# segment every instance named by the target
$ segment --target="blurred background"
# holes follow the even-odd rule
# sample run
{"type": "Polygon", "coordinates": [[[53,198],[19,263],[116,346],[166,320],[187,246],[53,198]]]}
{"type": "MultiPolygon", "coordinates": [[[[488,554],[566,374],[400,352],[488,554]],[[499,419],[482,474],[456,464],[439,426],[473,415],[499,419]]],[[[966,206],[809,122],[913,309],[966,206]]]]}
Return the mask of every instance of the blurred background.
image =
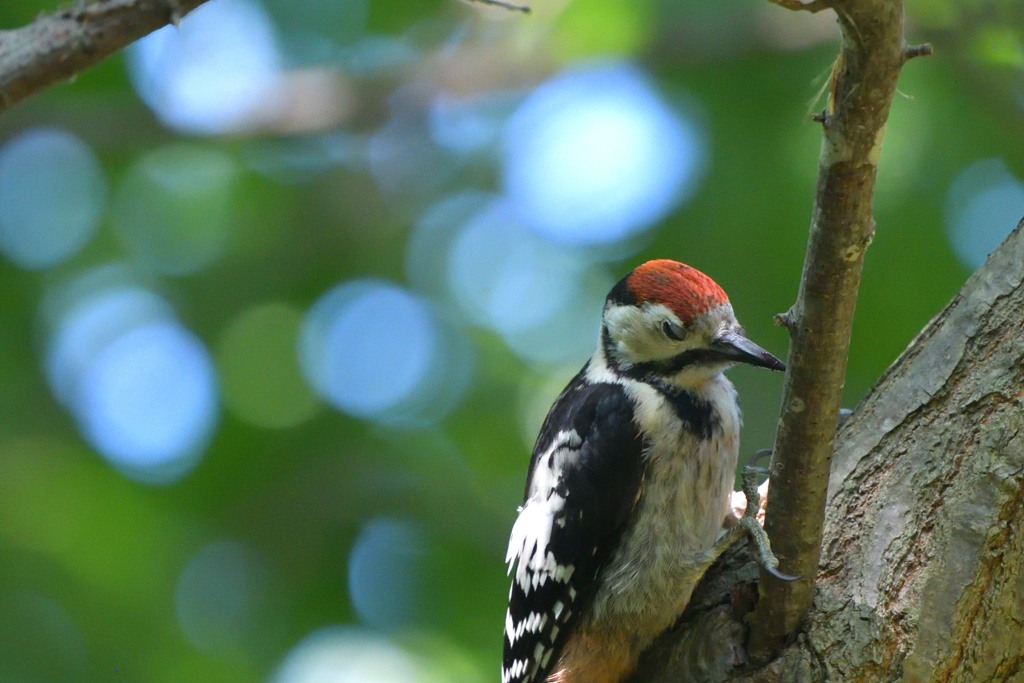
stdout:
{"type": "MultiPolygon", "coordinates": [[[[497,679],[507,586],[503,558],[535,433],[549,403],[591,352],[607,288],[638,262],[659,256],[689,262],[722,283],[752,338],[785,358],[787,338],[770,320],[792,303],[798,285],[817,169],[820,94],[838,44],[833,14],[796,14],[754,0],[536,0],[529,15],[449,1],[211,0],[173,28],[160,30],[104,64],[0,115],[0,681],[472,683],[497,679]]],[[[906,67],[888,127],[876,201],[878,232],[867,259],[845,393],[851,407],[1024,214],[1024,10],[1018,2],[914,0],[907,5],[910,40],[933,42],[937,54],[906,67]]],[[[771,446],[782,377],[739,367],[732,372],[746,414],[743,452],[771,446]]],[[[59,2],[27,1],[0,5],[0,28],[16,28],[59,2]]]]}

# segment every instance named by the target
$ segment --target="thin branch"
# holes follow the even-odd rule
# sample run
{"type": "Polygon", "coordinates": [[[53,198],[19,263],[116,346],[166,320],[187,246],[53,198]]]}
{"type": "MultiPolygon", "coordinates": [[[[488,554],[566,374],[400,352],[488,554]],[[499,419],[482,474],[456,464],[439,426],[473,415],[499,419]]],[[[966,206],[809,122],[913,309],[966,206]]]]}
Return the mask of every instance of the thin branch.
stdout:
{"type": "Polygon", "coordinates": [[[506,1],[504,0],[468,0],[472,4],[476,4],[499,7],[500,8],[511,11],[517,11],[526,14],[531,13],[531,9],[528,5],[524,5],[506,1]]]}
{"type": "MultiPolygon", "coordinates": [[[[923,48],[907,48],[903,38],[903,0],[849,0],[837,7],[843,38],[840,54],[833,67],[828,104],[821,119],[824,133],[808,246],[797,301],[786,314],[776,319],[790,330],[791,345],[779,427],[774,449],[765,526],[784,572],[806,578],[788,584],[762,573],[759,588],[760,597],[752,625],[750,655],[761,662],[773,656],[797,627],[812,602],[820,554],[826,493],[853,318],[865,252],[874,234],[872,199],[885,125],[901,67],[910,53],[924,54],[923,48]]],[[[794,2],[771,1],[788,6],[794,2]]]]}
{"type": "Polygon", "coordinates": [[[53,85],[70,79],[138,39],[167,24],[176,24],[181,18],[207,0],[96,0],[92,2],[80,2],[50,14],[41,15],[30,24],[15,30],[0,31],[0,113],[28,97],[53,85]]]}
{"type": "Polygon", "coordinates": [[[806,11],[812,13],[816,13],[823,10],[831,8],[831,3],[827,0],[810,0],[808,3],[801,0],[768,0],[771,2],[789,10],[798,11],[806,11]]]}

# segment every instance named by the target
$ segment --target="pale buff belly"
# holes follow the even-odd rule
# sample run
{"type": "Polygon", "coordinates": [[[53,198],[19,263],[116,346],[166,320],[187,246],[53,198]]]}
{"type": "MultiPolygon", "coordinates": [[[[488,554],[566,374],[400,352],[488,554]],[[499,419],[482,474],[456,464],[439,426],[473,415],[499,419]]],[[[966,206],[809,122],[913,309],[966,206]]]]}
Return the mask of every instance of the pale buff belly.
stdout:
{"type": "Polygon", "coordinates": [[[673,443],[671,452],[649,452],[648,467],[632,524],[625,532],[622,542],[603,571],[588,620],[594,625],[612,623],[631,632],[641,647],[670,626],[684,609],[703,571],[702,561],[717,539],[727,512],[729,495],[732,491],[736,465],[736,437],[735,433],[720,436],[698,452],[691,437],[686,435],[673,443]]]}

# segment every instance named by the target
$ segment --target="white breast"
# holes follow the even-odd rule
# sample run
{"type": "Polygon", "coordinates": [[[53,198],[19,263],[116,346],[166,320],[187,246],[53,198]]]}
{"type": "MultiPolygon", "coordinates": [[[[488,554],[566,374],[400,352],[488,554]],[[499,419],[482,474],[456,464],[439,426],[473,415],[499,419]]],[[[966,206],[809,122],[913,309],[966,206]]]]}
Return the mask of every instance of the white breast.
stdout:
{"type": "Polygon", "coordinates": [[[639,403],[639,424],[650,445],[642,491],[631,525],[602,575],[601,586],[594,598],[591,620],[612,619],[631,628],[651,631],[652,638],[669,626],[685,606],[701,574],[700,560],[716,541],[728,508],[736,470],[740,421],[733,385],[721,374],[707,383],[702,397],[711,403],[720,424],[709,441],[690,435],[661,394],[646,384],[624,381],[629,394],[639,403]]]}

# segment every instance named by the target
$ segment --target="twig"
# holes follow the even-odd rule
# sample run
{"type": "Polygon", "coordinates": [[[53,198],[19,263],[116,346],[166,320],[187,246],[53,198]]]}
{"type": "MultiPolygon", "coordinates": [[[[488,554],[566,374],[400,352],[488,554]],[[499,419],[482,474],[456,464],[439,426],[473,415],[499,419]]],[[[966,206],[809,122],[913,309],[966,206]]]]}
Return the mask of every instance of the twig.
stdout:
{"type": "MultiPolygon", "coordinates": [[[[760,599],[753,617],[749,653],[756,662],[770,659],[799,624],[812,602],[821,546],[824,511],[837,417],[847,362],[850,334],[865,252],[876,229],[871,209],[878,162],[885,125],[901,67],[909,57],[928,53],[925,47],[907,47],[903,37],[903,0],[847,0],[837,10],[843,36],[842,48],[831,73],[828,107],[818,119],[824,124],[818,181],[808,244],[797,301],[787,313],[775,319],[791,332],[791,345],[779,427],[774,446],[765,526],[783,571],[806,578],[793,582],[783,582],[761,573],[760,599]]],[[[796,0],[770,0],[791,9],[817,10],[796,0]]]]}
{"type": "Polygon", "coordinates": [[[18,29],[0,32],[0,112],[28,97],[53,85],[68,80],[143,36],[169,23],[174,23],[207,0],[96,0],[88,3],[79,2],[52,13],[41,15],[31,23],[18,29]]]}
{"type": "Polygon", "coordinates": [[[923,44],[906,46],[903,51],[904,59],[908,61],[914,58],[924,56],[929,56],[933,54],[933,46],[929,43],[925,43],[923,44]]]}
{"type": "Polygon", "coordinates": [[[472,4],[478,4],[499,7],[508,10],[521,12],[527,14],[531,12],[531,8],[527,5],[522,5],[502,0],[468,0],[472,4]]]}
{"type": "Polygon", "coordinates": [[[823,10],[832,8],[828,0],[812,0],[806,3],[799,0],[769,0],[774,4],[776,4],[784,8],[795,11],[806,11],[812,13],[816,13],[823,10]]]}

